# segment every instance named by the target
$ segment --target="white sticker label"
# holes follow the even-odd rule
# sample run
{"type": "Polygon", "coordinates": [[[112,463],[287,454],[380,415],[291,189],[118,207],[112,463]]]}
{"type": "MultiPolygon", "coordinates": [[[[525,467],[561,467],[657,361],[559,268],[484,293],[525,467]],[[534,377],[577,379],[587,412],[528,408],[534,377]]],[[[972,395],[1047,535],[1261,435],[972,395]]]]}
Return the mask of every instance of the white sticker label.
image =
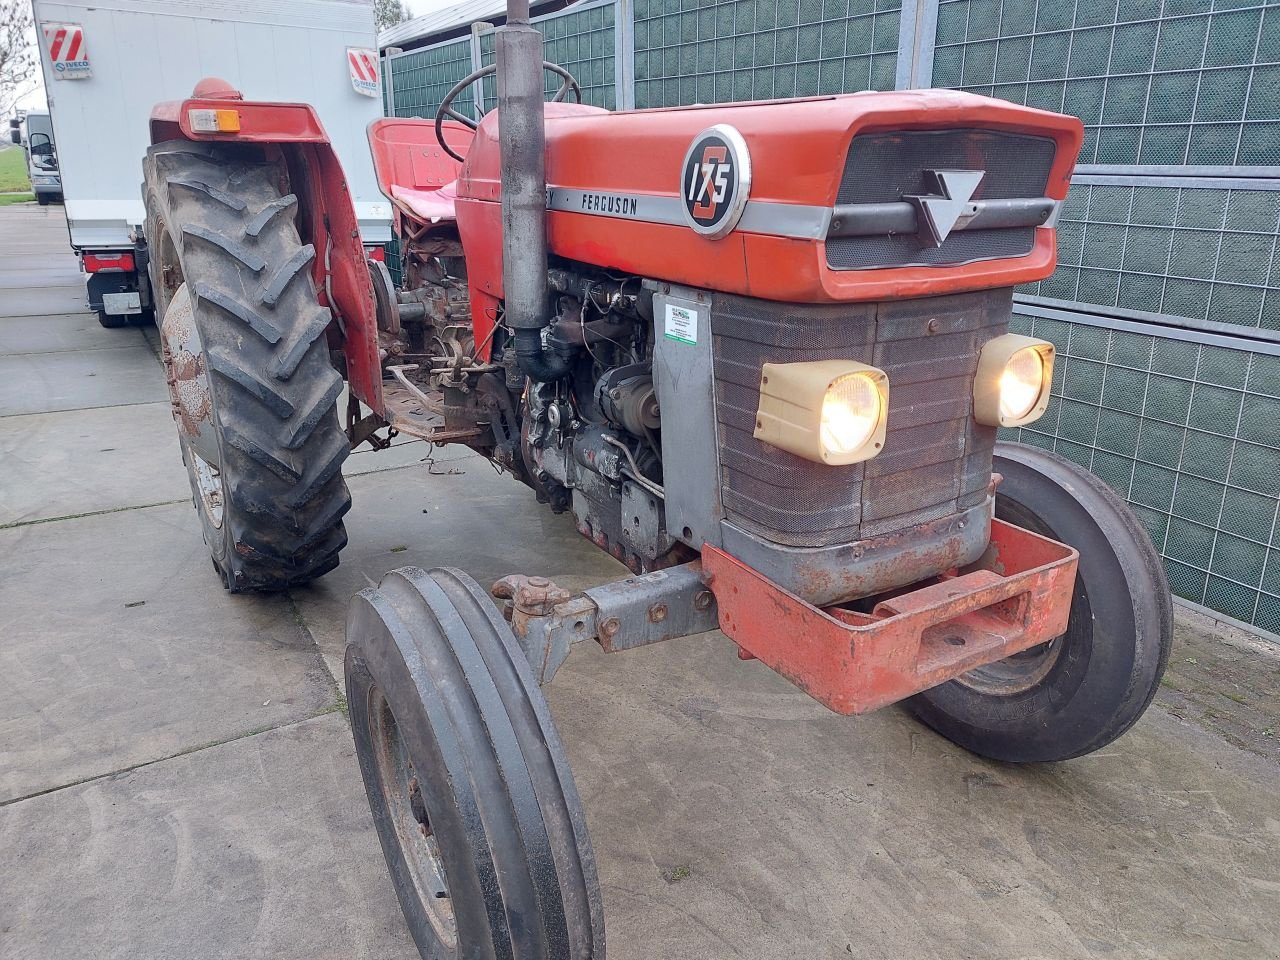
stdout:
{"type": "Polygon", "coordinates": [[[667,304],[665,315],[665,334],[666,338],[689,344],[697,344],[697,313],[690,309],[672,304],[667,304]]]}

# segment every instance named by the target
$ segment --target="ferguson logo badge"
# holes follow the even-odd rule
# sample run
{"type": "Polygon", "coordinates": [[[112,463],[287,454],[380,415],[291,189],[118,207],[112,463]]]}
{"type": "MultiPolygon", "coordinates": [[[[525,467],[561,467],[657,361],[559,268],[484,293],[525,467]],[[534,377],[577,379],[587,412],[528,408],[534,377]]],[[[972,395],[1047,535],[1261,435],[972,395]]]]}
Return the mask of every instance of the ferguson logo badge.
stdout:
{"type": "Polygon", "coordinates": [[[747,201],[751,184],[751,165],[747,146],[740,133],[731,126],[721,124],[709,128],[695,138],[684,159],[681,192],[687,222],[696,232],[712,239],[722,238],[732,230],[740,218],[747,201]]]}

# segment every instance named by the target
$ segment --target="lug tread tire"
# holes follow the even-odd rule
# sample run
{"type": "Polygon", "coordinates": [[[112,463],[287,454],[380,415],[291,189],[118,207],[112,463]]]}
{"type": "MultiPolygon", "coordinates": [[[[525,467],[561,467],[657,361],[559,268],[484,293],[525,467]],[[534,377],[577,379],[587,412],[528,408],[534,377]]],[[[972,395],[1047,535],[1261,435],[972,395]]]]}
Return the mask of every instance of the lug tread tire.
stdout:
{"type": "Polygon", "coordinates": [[[381,806],[369,719],[373,690],[385,697],[407,742],[440,848],[457,920],[459,956],[500,960],[604,960],[604,926],[598,879],[583,812],[551,714],[519,644],[485,592],[464,573],[447,569],[423,570],[411,567],[395,570],[353,599],[347,628],[346,683],[353,730],[374,818],[397,894],[421,955],[428,960],[444,956],[423,908],[385,807],[381,806]]]}
{"type": "Polygon", "coordinates": [[[158,255],[157,231],[166,231],[188,285],[204,352],[223,476],[224,520],[221,530],[205,523],[205,535],[227,587],[234,592],[279,590],[310,581],[335,567],[346,538],[342,518],[352,503],[340,470],[350,448],[334,412],[343,381],[329,361],[325,332],[332,317],[318,302],[313,280],[305,268],[315,256],[312,246],[301,244],[294,220],[298,198],[282,191],[283,170],[253,147],[180,141],[152,146],[145,157],[143,195],[147,203],[149,242],[158,255]]]}
{"type": "Polygon", "coordinates": [[[1075,463],[1039,448],[1002,441],[996,445],[993,470],[1004,476],[997,493],[996,515],[1015,523],[1020,509],[1040,523],[1042,532],[1078,549],[1080,557],[1072,615],[1057,662],[1033,689],[1007,696],[980,692],[955,680],[906,700],[907,707],[928,726],[959,745],[982,756],[1009,762],[1047,762],[1071,759],[1099,750],[1128,731],[1152,702],[1167,664],[1172,641],[1173,606],[1161,559],[1140,521],[1110,487],[1075,463]]]}

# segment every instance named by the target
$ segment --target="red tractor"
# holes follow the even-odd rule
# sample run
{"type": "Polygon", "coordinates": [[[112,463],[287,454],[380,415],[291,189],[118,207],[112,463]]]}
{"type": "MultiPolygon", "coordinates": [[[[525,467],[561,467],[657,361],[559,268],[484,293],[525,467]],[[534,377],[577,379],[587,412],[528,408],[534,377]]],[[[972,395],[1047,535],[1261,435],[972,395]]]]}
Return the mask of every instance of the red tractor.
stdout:
{"type": "Polygon", "coordinates": [[[434,122],[384,118],[369,129],[380,186],[395,206],[403,251],[403,289],[363,249],[339,162],[308,105],[248,102],[222,81],[202,81],[191,99],[155,108],[145,166],[146,238],[178,433],[214,566],[230,590],[279,590],[314,579],[337,565],[350,499],[340,469],[352,446],[386,446],[389,431],[477,450],[631,569],[631,576],[573,595],[541,577],[508,576],[488,591],[457,570],[400,568],[351,602],[345,679],[355,742],[374,820],[405,916],[423,957],[603,958],[602,900],[582,809],[541,689],[579,640],[613,652],[720,628],[746,659],[759,659],[841,715],[902,701],[931,728],[978,754],[1006,761],[1058,761],[1097,750],[1129,729],[1151,701],[1169,653],[1172,609],[1159,558],[1127,507],[1092,475],[1045,451],[997,442],[997,428],[1033,422],[1048,406],[1054,346],[1008,332],[1013,285],[1047,277],[1055,267],[1055,222],[1083,133],[1076,119],[961,93],[924,90],[614,113],[579,103],[575,79],[543,59],[526,0],[514,0],[496,38],[497,66],[473,73],[447,95],[434,122]],[[477,124],[451,107],[465,87],[496,71],[499,108],[477,124]],[[544,103],[545,70],[560,78],[554,102],[544,103]],[[344,429],[334,411],[345,382],[349,390],[344,429]]]}

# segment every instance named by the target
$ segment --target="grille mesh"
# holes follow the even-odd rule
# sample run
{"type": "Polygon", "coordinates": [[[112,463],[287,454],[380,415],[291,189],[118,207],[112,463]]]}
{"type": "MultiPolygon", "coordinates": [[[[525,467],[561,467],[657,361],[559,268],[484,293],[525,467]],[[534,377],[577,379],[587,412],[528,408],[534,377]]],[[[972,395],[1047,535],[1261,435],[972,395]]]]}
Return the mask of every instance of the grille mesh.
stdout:
{"type": "MultiPolygon", "coordinates": [[[[925,170],[961,169],[986,171],[972,199],[981,200],[1043,197],[1057,147],[1051,139],[980,129],[881,132],[856,136],[851,143],[837,197],[838,205],[898,201],[905,195],[929,194],[925,170]]],[[[828,265],[834,270],[852,270],[891,267],[956,265],[982,260],[1025,256],[1033,250],[1035,227],[955,231],[938,247],[922,246],[914,236],[867,236],[830,238],[826,245],[828,265]]]]}
{"type": "Polygon", "coordinates": [[[940,247],[922,246],[914,236],[882,236],[834,237],[826,240],[827,264],[835,270],[851,270],[889,267],[955,265],[984,260],[1025,256],[1031,252],[1035,238],[1035,227],[954,232],[940,247]]]}
{"type": "Polygon", "coordinates": [[[972,383],[981,345],[1006,331],[1011,307],[1011,291],[1003,289],[943,297],[872,304],[803,305],[716,295],[712,306],[717,410],[720,432],[722,495],[726,515],[740,526],[774,543],[814,547],[851,542],[953,514],[980,503],[986,494],[995,430],[977,425],[971,418],[972,383]],[[834,467],[813,463],[761,442],[752,437],[762,364],[831,359],[855,359],[884,369],[891,385],[885,451],[865,464],[834,467]]]}

